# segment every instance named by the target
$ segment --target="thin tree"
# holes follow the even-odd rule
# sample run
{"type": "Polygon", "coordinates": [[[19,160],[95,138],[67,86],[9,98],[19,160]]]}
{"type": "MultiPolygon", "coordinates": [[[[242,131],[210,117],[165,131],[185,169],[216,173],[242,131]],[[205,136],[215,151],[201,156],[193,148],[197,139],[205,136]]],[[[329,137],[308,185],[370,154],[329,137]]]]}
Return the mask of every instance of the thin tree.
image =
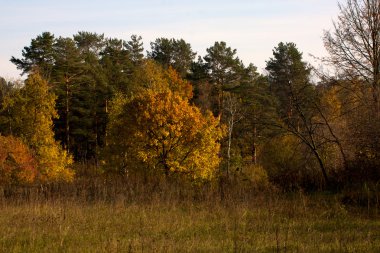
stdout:
{"type": "Polygon", "coordinates": [[[232,136],[234,129],[236,123],[243,119],[243,115],[241,103],[240,103],[238,98],[234,94],[228,93],[226,92],[224,96],[224,117],[226,118],[227,126],[227,132],[228,136],[227,143],[227,179],[229,176],[231,160],[231,152],[232,136]]]}
{"type": "Polygon", "coordinates": [[[351,80],[360,79],[366,83],[371,89],[374,108],[377,115],[380,116],[380,93],[379,95],[380,76],[380,0],[347,0],[346,4],[339,4],[340,13],[337,20],[333,23],[333,27],[332,31],[326,31],[324,35],[324,44],[331,57],[324,59],[338,68],[343,75],[351,80]]]}

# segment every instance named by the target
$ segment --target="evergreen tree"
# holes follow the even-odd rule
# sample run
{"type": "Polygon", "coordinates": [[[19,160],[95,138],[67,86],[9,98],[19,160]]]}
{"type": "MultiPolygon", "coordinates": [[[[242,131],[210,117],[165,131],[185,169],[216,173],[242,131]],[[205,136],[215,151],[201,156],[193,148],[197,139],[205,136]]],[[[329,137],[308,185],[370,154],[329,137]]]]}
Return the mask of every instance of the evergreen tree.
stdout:
{"type": "Polygon", "coordinates": [[[112,94],[117,91],[124,93],[127,93],[129,89],[129,77],[133,74],[134,68],[132,60],[130,58],[130,54],[125,47],[127,42],[117,39],[106,39],[106,45],[102,53],[100,61],[105,77],[107,81],[107,85],[110,93],[112,94]]]}
{"type": "Polygon", "coordinates": [[[213,85],[214,89],[214,93],[216,96],[217,106],[214,110],[214,114],[222,114],[223,95],[223,91],[233,88],[239,85],[240,83],[242,71],[244,67],[240,59],[236,55],[236,49],[232,49],[227,46],[225,42],[216,42],[213,46],[205,50],[208,52],[204,58],[208,71],[210,81],[213,85]]]}
{"type": "Polygon", "coordinates": [[[70,38],[63,38],[61,37],[56,40],[54,47],[55,55],[55,63],[52,76],[53,89],[57,97],[56,107],[58,112],[59,117],[55,121],[55,129],[56,135],[67,151],[70,151],[73,145],[72,141],[72,131],[73,101],[73,97],[76,96],[76,92],[79,88],[81,84],[81,78],[86,70],[80,52],[76,46],[75,42],[70,38]]]}
{"type": "Polygon", "coordinates": [[[192,51],[190,44],[185,42],[183,39],[177,40],[176,39],[158,38],[155,42],[151,42],[151,52],[148,51],[148,57],[158,62],[165,68],[169,68],[171,65],[182,77],[186,77],[190,72],[191,65],[195,57],[196,53],[192,51]]]}
{"type": "Polygon", "coordinates": [[[33,70],[38,69],[42,77],[46,79],[46,80],[50,80],[51,73],[54,63],[54,53],[53,46],[55,42],[54,35],[48,32],[44,32],[31,41],[31,45],[23,48],[22,53],[23,58],[19,59],[12,57],[10,61],[16,65],[18,69],[22,70],[22,74],[26,74],[33,70]]]}
{"type": "Polygon", "coordinates": [[[130,41],[124,42],[124,46],[126,50],[128,53],[129,58],[133,63],[135,65],[139,65],[141,64],[144,57],[143,53],[144,49],[142,40],[142,36],[132,35],[130,41]]]}
{"type": "MultiPolygon", "coordinates": [[[[278,108],[280,116],[286,121],[297,120],[296,112],[294,112],[296,104],[294,103],[300,103],[304,104],[313,99],[313,87],[310,82],[309,79],[311,69],[306,63],[302,61],[302,53],[299,52],[294,43],[281,43],[273,50],[273,56],[267,63],[266,69],[268,72],[268,76],[271,90],[278,99],[279,103],[278,108]]],[[[292,124],[296,124],[294,121],[292,124]]]]}
{"type": "Polygon", "coordinates": [[[281,121],[273,121],[273,125],[289,134],[294,135],[301,143],[307,147],[316,160],[319,166],[326,184],[329,185],[329,178],[322,154],[325,142],[325,138],[321,138],[322,124],[315,119],[318,114],[319,100],[315,88],[310,81],[310,69],[306,63],[302,61],[302,53],[299,52],[294,43],[280,43],[273,51],[273,57],[267,63],[268,76],[270,84],[271,90],[278,100],[278,113],[281,121]]]}
{"type": "Polygon", "coordinates": [[[238,85],[241,78],[241,74],[243,69],[243,65],[240,59],[236,55],[237,50],[229,48],[226,43],[222,41],[223,42],[217,42],[210,48],[206,49],[207,53],[204,59],[208,68],[210,77],[212,82],[217,85],[222,89],[226,89],[238,85]]]}

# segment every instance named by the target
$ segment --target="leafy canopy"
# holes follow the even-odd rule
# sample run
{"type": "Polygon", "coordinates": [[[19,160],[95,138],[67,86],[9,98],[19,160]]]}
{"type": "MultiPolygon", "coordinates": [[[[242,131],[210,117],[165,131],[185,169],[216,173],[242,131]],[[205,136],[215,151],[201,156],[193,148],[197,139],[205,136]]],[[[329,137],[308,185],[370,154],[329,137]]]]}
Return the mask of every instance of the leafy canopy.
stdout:
{"type": "Polygon", "coordinates": [[[204,116],[197,107],[190,105],[188,101],[177,93],[169,91],[159,92],[148,90],[127,102],[117,110],[116,116],[111,118],[110,127],[110,139],[109,143],[113,160],[129,168],[136,166],[140,168],[144,166],[151,170],[163,170],[166,175],[175,172],[185,173],[195,179],[211,179],[215,174],[220,161],[218,155],[220,147],[218,141],[222,136],[222,131],[219,126],[219,119],[215,118],[209,113],[204,116]]]}
{"type": "Polygon", "coordinates": [[[57,117],[57,113],[55,109],[55,95],[49,92],[48,85],[46,81],[42,79],[38,73],[32,73],[25,82],[25,86],[20,90],[20,94],[14,103],[10,105],[13,112],[13,120],[14,134],[23,139],[26,144],[33,150],[38,163],[38,170],[43,181],[68,180],[72,180],[74,173],[68,168],[72,162],[71,156],[65,152],[54,138],[54,133],[52,129],[53,125],[53,118],[57,117]]]}

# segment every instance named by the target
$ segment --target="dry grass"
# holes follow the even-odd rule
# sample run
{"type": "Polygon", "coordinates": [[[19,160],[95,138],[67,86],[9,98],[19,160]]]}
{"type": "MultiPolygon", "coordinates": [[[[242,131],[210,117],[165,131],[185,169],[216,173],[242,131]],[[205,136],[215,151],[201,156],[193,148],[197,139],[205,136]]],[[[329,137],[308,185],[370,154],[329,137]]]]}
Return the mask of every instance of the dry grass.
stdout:
{"type": "Polygon", "coordinates": [[[335,196],[320,195],[310,196],[300,193],[286,196],[272,192],[252,193],[243,188],[225,191],[225,197],[222,202],[217,187],[194,187],[177,183],[165,184],[128,184],[122,181],[110,183],[93,181],[84,185],[79,183],[69,186],[55,186],[43,191],[23,190],[12,190],[0,198],[0,252],[380,252],[380,220],[372,215],[368,216],[367,210],[351,209],[341,204],[335,196]]]}

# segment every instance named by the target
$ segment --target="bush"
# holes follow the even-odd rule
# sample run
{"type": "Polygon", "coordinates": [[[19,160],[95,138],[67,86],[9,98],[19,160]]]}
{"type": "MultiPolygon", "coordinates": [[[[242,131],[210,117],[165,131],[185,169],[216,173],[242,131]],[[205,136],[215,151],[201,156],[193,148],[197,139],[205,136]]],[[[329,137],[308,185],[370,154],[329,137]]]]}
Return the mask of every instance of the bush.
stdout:
{"type": "Polygon", "coordinates": [[[250,164],[243,167],[242,173],[246,179],[252,183],[254,188],[259,189],[264,189],[268,188],[270,184],[269,181],[267,171],[260,165],[250,164]]]}
{"type": "Polygon", "coordinates": [[[0,184],[26,184],[34,182],[37,175],[36,162],[27,146],[19,139],[11,136],[5,137],[0,135],[0,184]]]}
{"type": "Polygon", "coordinates": [[[307,190],[312,190],[320,188],[323,184],[323,179],[317,164],[313,159],[313,156],[309,154],[309,150],[301,144],[296,137],[289,135],[285,135],[273,139],[261,148],[259,155],[260,164],[264,167],[268,174],[269,181],[285,190],[296,190],[300,188],[307,190]]]}

